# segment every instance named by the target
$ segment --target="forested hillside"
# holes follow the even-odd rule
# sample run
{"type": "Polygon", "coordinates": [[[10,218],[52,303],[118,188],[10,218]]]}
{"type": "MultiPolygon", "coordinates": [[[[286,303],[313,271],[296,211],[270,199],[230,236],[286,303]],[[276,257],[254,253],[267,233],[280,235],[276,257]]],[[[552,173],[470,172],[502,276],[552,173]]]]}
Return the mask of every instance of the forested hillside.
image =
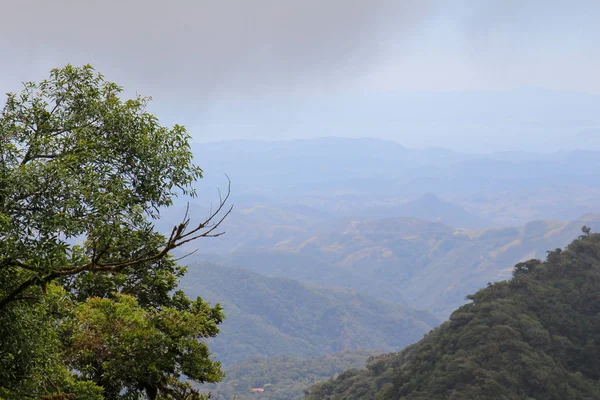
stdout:
{"type": "Polygon", "coordinates": [[[414,399],[485,399],[504,400],[537,399],[560,400],[600,398],[600,320],[597,315],[600,308],[600,234],[586,234],[573,242],[563,251],[559,249],[549,252],[546,262],[532,260],[515,265],[512,280],[492,284],[469,297],[471,301],[454,312],[448,321],[417,343],[396,354],[389,354],[372,359],[366,370],[350,370],[336,378],[312,388],[307,400],[375,399],[379,400],[414,399]]]}
{"type": "Polygon", "coordinates": [[[182,286],[191,297],[202,293],[202,298],[213,303],[221,303],[227,317],[221,326],[221,334],[210,342],[210,347],[218,359],[226,365],[246,361],[253,357],[281,356],[300,357],[316,356],[352,349],[374,349],[390,351],[401,348],[418,340],[440,321],[427,312],[381,301],[360,293],[346,289],[322,288],[310,286],[288,278],[271,278],[242,269],[207,263],[199,263],[191,266],[182,286]]]}
{"type": "Polygon", "coordinates": [[[217,385],[208,384],[201,387],[202,392],[212,393],[213,397],[223,400],[255,400],[259,398],[265,400],[300,400],[304,398],[306,390],[315,383],[329,378],[348,369],[364,367],[368,358],[380,353],[373,351],[346,351],[339,353],[318,357],[304,358],[294,358],[289,356],[273,358],[253,358],[252,360],[225,368],[226,377],[217,385]],[[265,392],[251,392],[252,388],[262,388],[265,392]]]}

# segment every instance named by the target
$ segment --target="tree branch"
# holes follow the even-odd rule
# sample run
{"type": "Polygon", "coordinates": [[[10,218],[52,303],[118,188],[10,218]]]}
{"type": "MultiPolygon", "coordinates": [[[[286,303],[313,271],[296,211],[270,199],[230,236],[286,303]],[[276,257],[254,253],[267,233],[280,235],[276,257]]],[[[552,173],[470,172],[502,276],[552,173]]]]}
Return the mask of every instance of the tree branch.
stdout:
{"type": "MultiPolygon", "coordinates": [[[[154,254],[123,261],[106,264],[100,263],[100,258],[111,249],[107,247],[96,253],[95,249],[90,262],[80,266],[64,266],[53,272],[43,277],[37,276],[32,277],[22,283],[0,301],[0,311],[11,302],[20,299],[19,295],[31,287],[44,285],[58,278],[77,274],[85,271],[94,272],[119,271],[128,267],[132,267],[162,259],[172,250],[185,244],[200,238],[215,237],[222,236],[225,232],[214,233],[233,210],[233,205],[222,215],[217,217],[224,210],[231,193],[231,182],[228,177],[229,182],[227,195],[219,200],[219,206],[202,222],[190,231],[186,232],[190,222],[187,209],[183,222],[173,228],[166,244],[161,250],[154,254]],[[217,222],[212,222],[217,218],[219,218],[217,222]]],[[[0,267],[7,266],[17,266],[35,272],[39,272],[34,268],[14,260],[4,260],[0,263],[0,267]]]]}
{"type": "Polygon", "coordinates": [[[37,270],[33,267],[21,262],[17,260],[10,259],[7,259],[0,261],[0,268],[13,267],[19,267],[30,271],[37,272],[37,270]]]}

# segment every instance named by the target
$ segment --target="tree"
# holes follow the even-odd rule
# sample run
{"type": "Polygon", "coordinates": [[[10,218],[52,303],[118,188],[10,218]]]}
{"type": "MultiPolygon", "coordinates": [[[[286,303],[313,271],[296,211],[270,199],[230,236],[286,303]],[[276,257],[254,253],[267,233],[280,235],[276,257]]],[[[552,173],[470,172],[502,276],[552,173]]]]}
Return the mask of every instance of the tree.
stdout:
{"type": "Polygon", "coordinates": [[[55,400],[61,400],[60,396],[66,393],[72,397],[83,400],[102,400],[102,388],[90,381],[78,380],[73,377],[62,359],[60,333],[56,325],[69,313],[67,295],[60,286],[52,283],[47,286],[46,295],[35,302],[20,301],[13,304],[0,314],[0,385],[0,399],[15,400],[41,398],[37,396],[55,400]]]}
{"type": "Polygon", "coordinates": [[[217,325],[224,319],[220,307],[211,308],[199,298],[194,302],[182,297],[177,308],[165,307],[149,310],[140,306],[134,297],[119,294],[115,300],[98,298],[90,299],[78,307],[74,328],[68,352],[68,357],[72,365],[83,377],[99,383],[105,387],[105,398],[117,398],[145,394],[151,400],[155,400],[159,394],[167,397],[183,398],[177,393],[195,394],[190,385],[178,382],[181,375],[200,382],[216,382],[223,376],[220,370],[220,364],[211,360],[207,346],[200,340],[215,336],[218,332],[217,325]]]}
{"type": "MultiPolygon", "coordinates": [[[[182,126],[164,127],[146,108],[150,98],[140,96],[127,100],[121,100],[122,88],[106,80],[90,66],[77,67],[69,66],[52,70],[49,78],[39,83],[27,82],[20,94],[9,93],[0,115],[0,330],[13,337],[3,336],[3,340],[26,347],[31,337],[11,326],[26,315],[56,329],[64,323],[64,316],[40,314],[39,308],[47,299],[48,288],[62,285],[67,291],[62,302],[83,301],[96,295],[119,302],[115,292],[122,291],[138,297],[138,305],[149,309],[160,306],[173,307],[176,296],[170,295],[184,271],[169,254],[174,249],[198,238],[219,236],[218,227],[232,209],[225,207],[229,194],[221,199],[214,212],[199,224],[191,226],[187,213],[167,238],[154,230],[153,220],[159,217],[161,208],[171,206],[178,193],[195,196],[193,183],[202,176],[202,170],[193,163],[188,134],[182,126]]],[[[19,366],[19,374],[10,375],[15,382],[30,379],[38,366],[16,349],[0,345],[0,372],[8,365],[19,366]]],[[[1,389],[10,387],[8,378],[0,383],[0,396],[10,397],[1,389]]]]}

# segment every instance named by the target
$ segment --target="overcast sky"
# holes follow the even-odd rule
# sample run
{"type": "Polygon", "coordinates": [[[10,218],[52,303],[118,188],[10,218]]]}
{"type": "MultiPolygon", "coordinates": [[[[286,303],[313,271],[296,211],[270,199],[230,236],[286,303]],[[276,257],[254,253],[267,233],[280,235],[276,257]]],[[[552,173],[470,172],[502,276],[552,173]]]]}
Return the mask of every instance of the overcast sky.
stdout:
{"type": "MultiPolygon", "coordinates": [[[[17,90],[21,81],[42,79],[53,66],[89,63],[129,91],[152,95],[155,99],[155,110],[159,116],[194,128],[194,137],[199,140],[214,140],[241,137],[281,138],[313,136],[329,132],[310,128],[310,115],[305,116],[307,126],[304,132],[298,129],[286,135],[271,122],[247,121],[230,105],[270,106],[318,99],[354,97],[392,91],[423,90],[431,91],[506,90],[525,87],[537,87],[600,94],[600,1],[596,0],[294,0],[101,0],[0,0],[0,85],[4,92],[17,90]]],[[[384,136],[406,144],[424,145],[423,131],[418,141],[408,132],[395,136],[390,130],[378,135],[377,123],[373,121],[375,128],[368,132],[351,132],[353,136],[384,136]]],[[[429,136],[447,146],[439,129],[429,136]]],[[[330,134],[345,135],[342,123],[339,128],[330,134]]],[[[473,137],[465,135],[459,144],[473,137]]],[[[502,134],[491,130],[489,136],[502,134]]],[[[260,109],[257,115],[269,114],[260,109]]]]}

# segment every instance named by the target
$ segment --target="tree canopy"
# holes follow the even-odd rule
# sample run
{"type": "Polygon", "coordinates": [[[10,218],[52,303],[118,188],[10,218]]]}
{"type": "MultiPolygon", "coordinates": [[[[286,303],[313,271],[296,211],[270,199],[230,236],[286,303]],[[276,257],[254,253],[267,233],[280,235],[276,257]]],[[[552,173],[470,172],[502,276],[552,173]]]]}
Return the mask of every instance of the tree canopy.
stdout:
{"type": "Polygon", "coordinates": [[[219,236],[218,227],[231,210],[226,208],[227,195],[207,218],[193,226],[186,214],[167,237],[156,231],[153,221],[160,217],[160,209],[173,205],[173,198],[180,194],[195,196],[194,182],[202,176],[202,171],[193,161],[189,143],[190,137],[183,126],[163,127],[156,116],[146,110],[150,98],[141,96],[123,101],[121,87],[107,80],[90,66],[68,66],[52,70],[46,81],[25,83],[21,93],[9,93],[0,115],[0,335],[0,398],[38,398],[42,396],[67,396],[81,398],[153,398],[176,399],[191,398],[190,388],[178,382],[181,375],[193,380],[213,382],[221,378],[219,363],[214,361],[201,339],[216,335],[223,316],[219,306],[211,307],[200,299],[192,300],[174,289],[185,271],[170,254],[173,249],[198,238],[219,236]],[[149,365],[142,356],[142,342],[164,355],[149,365]],[[129,376],[114,368],[136,364],[129,376]]]}

